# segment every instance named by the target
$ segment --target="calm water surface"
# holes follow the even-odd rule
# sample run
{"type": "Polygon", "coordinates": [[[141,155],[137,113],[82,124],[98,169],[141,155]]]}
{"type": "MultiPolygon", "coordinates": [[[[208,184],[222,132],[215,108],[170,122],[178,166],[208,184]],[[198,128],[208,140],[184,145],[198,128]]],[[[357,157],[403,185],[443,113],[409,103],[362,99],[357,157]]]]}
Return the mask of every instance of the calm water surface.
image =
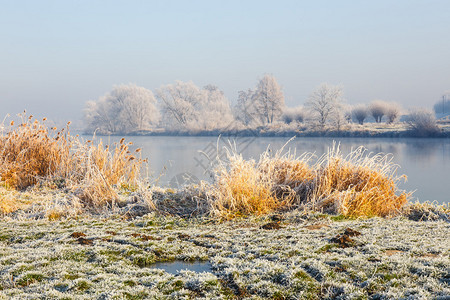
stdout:
{"type": "MultiPolygon", "coordinates": [[[[415,191],[413,196],[422,202],[427,200],[442,203],[448,203],[450,199],[450,139],[415,139],[403,138],[399,139],[343,138],[296,138],[288,144],[287,148],[294,150],[299,155],[305,152],[312,152],[319,156],[326,152],[329,147],[336,141],[345,155],[359,146],[364,146],[372,153],[392,153],[394,162],[400,166],[397,173],[407,175],[408,181],[400,185],[402,189],[415,191]]],[[[220,154],[224,153],[222,148],[228,144],[228,138],[223,138],[218,142],[218,137],[166,137],[153,136],[149,137],[128,137],[127,140],[133,142],[133,148],[142,148],[142,156],[149,158],[151,176],[155,183],[162,186],[170,185],[176,187],[186,181],[188,175],[195,180],[209,180],[209,161],[208,156],[215,157],[218,149],[220,154]]],[[[274,137],[266,138],[239,137],[234,139],[238,151],[242,153],[245,158],[258,158],[261,153],[268,148],[273,152],[279,149],[290,139],[274,137]]],[[[116,137],[102,137],[103,141],[107,143],[117,142],[120,138],[116,137]]]]}
{"type": "Polygon", "coordinates": [[[203,272],[212,272],[211,265],[208,261],[187,262],[183,261],[173,261],[171,262],[162,262],[156,263],[150,266],[151,268],[155,268],[162,269],[171,274],[177,275],[180,271],[185,270],[193,271],[198,273],[203,272]]]}

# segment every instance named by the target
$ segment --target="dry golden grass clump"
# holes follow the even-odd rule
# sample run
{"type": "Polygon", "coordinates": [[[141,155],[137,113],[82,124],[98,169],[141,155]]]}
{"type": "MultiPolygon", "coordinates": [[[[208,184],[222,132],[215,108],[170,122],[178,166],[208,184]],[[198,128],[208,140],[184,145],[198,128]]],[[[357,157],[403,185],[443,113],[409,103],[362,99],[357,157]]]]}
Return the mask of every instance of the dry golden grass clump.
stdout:
{"type": "Polygon", "coordinates": [[[397,166],[392,163],[392,156],[386,155],[369,155],[362,146],[350,153],[347,157],[343,157],[338,147],[333,146],[328,153],[311,164],[313,156],[310,152],[297,157],[289,152],[283,155],[281,150],[272,156],[267,151],[261,155],[259,161],[245,161],[242,156],[232,151],[228,151],[228,163],[222,163],[216,173],[216,183],[212,186],[211,199],[212,213],[221,217],[229,218],[237,215],[264,214],[277,210],[288,209],[302,206],[306,208],[341,214],[347,216],[387,216],[397,213],[408,200],[411,194],[399,190],[397,185],[404,176],[396,176],[397,166]]]}
{"type": "Polygon", "coordinates": [[[272,158],[267,150],[262,154],[258,162],[252,160],[246,161],[235,151],[227,149],[228,163],[221,162],[216,170],[216,181],[211,190],[211,210],[213,214],[226,218],[255,214],[260,215],[269,213],[275,210],[290,208],[296,202],[303,201],[314,178],[314,172],[307,163],[312,155],[306,155],[296,158],[289,153],[282,155],[282,151],[277,152],[272,158]]]}
{"type": "Polygon", "coordinates": [[[392,161],[392,156],[380,154],[374,155],[367,154],[365,148],[360,147],[350,153],[347,157],[343,157],[338,147],[333,146],[326,155],[321,158],[318,164],[317,177],[317,183],[312,201],[321,209],[328,210],[348,216],[387,216],[398,212],[403,205],[407,202],[411,194],[398,190],[398,184],[401,179],[406,179],[406,176],[396,176],[397,166],[392,161]]]}
{"type": "Polygon", "coordinates": [[[314,182],[316,177],[314,167],[309,165],[313,154],[306,153],[298,157],[289,151],[283,155],[283,147],[280,151],[276,152],[274,156],[270,156],[268,151],[262,154],[259,165],[259,169],[264,173],[270,175],[271,190],[275,197],[282,200],[282,206],[288,208],[292,205],[307,201],[313,190],[314,182]]]}
{"type": "MultiPolygon", "coordinates": [[[[140,178],[140,174],[141,166],[145,161],[132,154],[129,150],[130,143],[126,144],[122,138],[112,151],[108,146],[105,147],[101,141],[96,145],[91,141],[81,143],[77,138],[71,142],[71,153],[66,160],[64,160],[55,174],[56,178],[61,178],[75,184],[73,186],[78,189],[78,196],[93,206],[103,205],[106,201],[110,202],[118,198],[117,191],[120,188],[131,190],[137,189],[141,183],[140,178]]],[[[141,150],[137,149],[135,154],[141,150]]]]}
{"type": "MultiPolygon", "coordinates": [[[[39,177],[44,177],[54,172],[57,168],[63,158],[63,152],[61,152],[62,141],[61,137],[62,131],[58,132],[54,138],[50,138],[48,130],[46,126],[36,120],[32,121],[32,116],[23,121],[15,130],[9,132],[4,136],[0,136],[0,172],[1,180],[8,186],[21,189],[25,188],[36,183],[39,177]]],[[[15,122],[11,122],[12,127],[15,122]]]]}
{"type": "MultiPolygon", "coordinates": [[[[55,127],[49,130],[45,123],[45,119],[41,122],[31,116],[26,117],[25,113],[20,115],[22,123],[14,127],[14,122],[10,122],[10,130],[0,135],[0,182],[4,187],[21,190],[39,183],[58,188],[64,187],[71,190],[89,206],[101,206],[115,200],[118,188],[137,189],[140,184],[140,172],[142,165],[145,161],[138,157],[139,148],[135,153],[130,153],[129,147],[131,143],[125,143],[123,138],[112,150],[104,146],[101,142],[96,145],[91,141],[84,142],[77,136],[70,135],[68,126],[58,132],[55,127]]],[[[10,203],[7,207],[15,207],[10,203]]]]}
{"type": "Polygon", "coordinates": [[[10,193],[0,193],[0,213],[2,213],[7,214],[12,212],[23,207],[23,203],[21,201],[17,201],[10,193]]]}
{"type": "Polygon", "coordinates": [[[245,215],[256,214],[256,215],[265,214],[278,208],[280,204],[278,200],[273,194],[271,190],[271,177],[269,173],[261,172],[254,160],[246,161],[241,156],[235,153],[229,156],[229,169],[223,165],[217,169],[217,181],[214,187],[214,196],[215,200],[212,204],[212,208],[215,213],[228,218],[245,215]]]}

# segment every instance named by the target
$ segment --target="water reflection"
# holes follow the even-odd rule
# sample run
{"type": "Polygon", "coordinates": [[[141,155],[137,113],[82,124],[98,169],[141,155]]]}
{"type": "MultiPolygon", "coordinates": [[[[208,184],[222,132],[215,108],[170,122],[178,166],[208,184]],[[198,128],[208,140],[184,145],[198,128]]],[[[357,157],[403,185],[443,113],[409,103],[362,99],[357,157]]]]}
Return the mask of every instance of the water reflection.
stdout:
{"type": "Polygon", "coordinates": [[[175,275],[182,270],[187,270],[199,273],[200,272],[212,272],[211,265],[208,261],[184,262],[186,261],[172,261],[170,262],[159,262],[151,265],[150,267],[153,268],[162,269],[171,274],[175,274],[175,275]]]}
{"type": "Polygon", "coordinates": [[[407,156],[411,159],[418,160],[424,163],[430,163],[434,160],[439,159],[446,160],[446,156],[450,155],[448,148],[447,151],[447,155],[445,155],[445,144],[441,143],[437,140],[423,140],[421,139],[415,142],[409,141],[406,144],[405,151],[404,151],[407,156]],[[443,156],[440,158],[439,157],[442,152],[443,156]]]}

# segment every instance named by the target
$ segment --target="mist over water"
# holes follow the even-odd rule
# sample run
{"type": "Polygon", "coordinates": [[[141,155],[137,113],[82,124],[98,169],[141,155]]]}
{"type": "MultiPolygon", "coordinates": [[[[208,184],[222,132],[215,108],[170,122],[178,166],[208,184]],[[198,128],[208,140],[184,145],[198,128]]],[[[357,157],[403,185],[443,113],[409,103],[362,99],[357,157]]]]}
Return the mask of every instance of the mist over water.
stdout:
{"type": "MultiPolygon", "coordinates": [[[[422,202],[427,201],[436,201],[441,204],[449,202],[450,196],[450,139],[423,139],[403,138],[399,139],[385,138],[295,138],[284,149],[296,152],[298,156],[306,152],[311,152],[318,156],[326,153],[328,148],[333,146],[333,141],[340,144],[340,148],[344,155],[360,146],[365,146],[371,153],[391,153],[393,157],[393,162],[399,165],[398,174],[407,174],[407,182],[401,184],[400,188],[409,191],[415,191],[412,197],[422,202]]],[[[224,147],[228,145],[228,141],[235,143],[238,151],[247,159],[258,159],[260,154],[267,149],[275,152],[284,146],[289,139],[284,137],[238,137],[234,139],[211,137],[154,136],[130,136],[125,139],[133,144],[132,149],[142,148],[142,157],[149,159],[151,177],[155,185],[177,187],[187,181],[206,180],[211,180],[211,170],[209,162],[218,155],[225,155],[224,147]]],[[[107,145],[119,141],[120,137],[104,137],[100,137],[107,145]]]]}

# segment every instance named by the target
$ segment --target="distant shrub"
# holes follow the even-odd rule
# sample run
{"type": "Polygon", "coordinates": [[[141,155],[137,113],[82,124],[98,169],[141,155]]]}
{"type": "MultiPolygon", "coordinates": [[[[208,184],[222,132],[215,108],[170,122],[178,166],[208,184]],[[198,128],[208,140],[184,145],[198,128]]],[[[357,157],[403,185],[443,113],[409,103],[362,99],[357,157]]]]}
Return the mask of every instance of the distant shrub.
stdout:
{"type": "Polygon", "coordinates": [[[299,106],[297,107],[290,108],[288,107],[284,108],[282,115],[282,120],[287,124],[294,122],[302,123],[304,121],[305,115],[303,107],[299,106]]]}
{"type": "Polygon", "coordinates": [[[407,117],[407,122],[414,135],[419,136],[432,136],[439,132],[439,129],[436,123],[436,119],[434,113],[429,110],[425,109],[416,109],[411,111],[407,117]]]}

